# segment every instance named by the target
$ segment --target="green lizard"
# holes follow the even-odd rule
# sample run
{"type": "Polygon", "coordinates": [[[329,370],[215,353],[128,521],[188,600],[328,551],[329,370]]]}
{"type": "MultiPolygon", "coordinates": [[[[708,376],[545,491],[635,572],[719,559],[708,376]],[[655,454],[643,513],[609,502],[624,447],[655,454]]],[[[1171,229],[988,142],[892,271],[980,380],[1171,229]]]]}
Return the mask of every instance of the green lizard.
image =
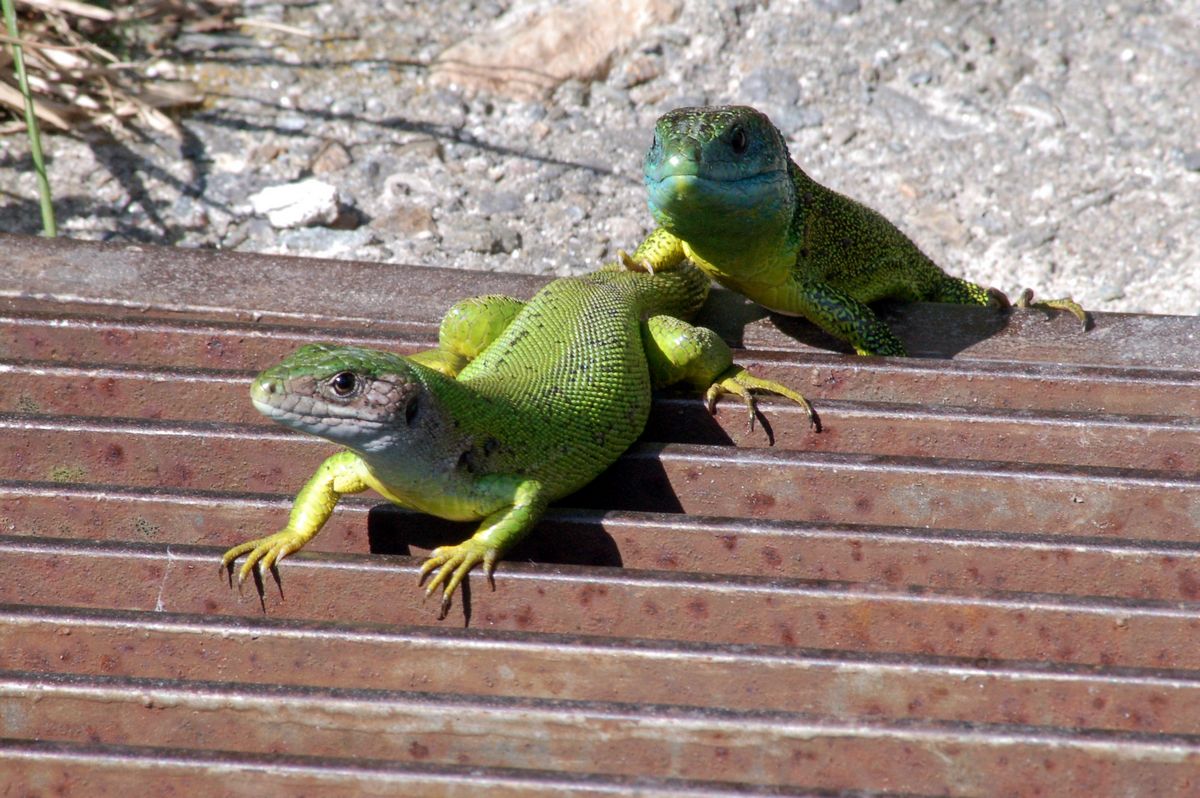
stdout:
{"type": "Polygon", "coordinates": [[[740,395],[753,419],[755,389],[781,394],[811,410],[802,397],[781,385],[755,377],[733,363],[727,345],[711,331],[685,322],[706,299],[710,279],[687,263],[650,274],[613,265],[583,277],[555,279],[525,304],[509,297],[482,297],[460,301],[443,319],[437,349],[406,357],[381,351],[321,344],[307,345],[255,379],[250,394],[257,409],[282,424],[325,437],[348,448],[325,461],[296,497],[287,526],[278,533],[230,548],[220,565],[232,575],[235,559],[247,555],[237,577],[240,585],[257,565],[260,575],[316,536],[342,495],[372,488],[394,504],[454,520],[483,520],[475,534],[461,544],[436,548],[421,568],[421,580],[436,570],[425,595],[441,586],[443,619],[456,589],[472,568],[481,563],[490,582],[497,560],[530,530],[549,503],[579,489],[606,468],[640,435],[650,412],[652,387],[684,382],[706,390],[710,411],[720,394],[740,395]]]}
{"type": "MultiPolygon", "coordinates": [[[[649,206],[659,226],[642,244],[634,258],[621,254],[627,266],[653,271],[689,259],[721,284],[779,313],[803,316],[836,337],[847,340],[860,355],[906,355],[904,345],[867,305],[882,299],[1010,306],[1005,294],[948,275],[882,215],[815,182],[790,159],[784,139],[766,116],[749,106],[678,108],[659,118],[643,167],[649,206]]],[[[1088,325],[1084,310],[1070,298],[1031,303],[1033,292],[1025,291],[1016,305],[1067,309],[1088,325]]]]}

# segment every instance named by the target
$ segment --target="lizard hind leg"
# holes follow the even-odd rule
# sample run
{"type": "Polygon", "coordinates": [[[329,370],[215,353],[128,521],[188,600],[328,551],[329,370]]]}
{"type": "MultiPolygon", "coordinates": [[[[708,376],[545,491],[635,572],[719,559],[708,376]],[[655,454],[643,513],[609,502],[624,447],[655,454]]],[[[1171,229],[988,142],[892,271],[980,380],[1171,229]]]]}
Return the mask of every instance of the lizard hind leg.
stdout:
{"type": "Polygon", "coordinates": [[[756,391],[776,394],[799,404],[808,415],[812,427],[819,431],[819,421],[810,403],[799,393],[779,383],[754,376],[732,361],[732,354],[727,344],[712,330],[692,325],[675,317],[662,315],[652,317],[643,323],[643,337],[653,386],[660,387],[684,381],[704,392],[708,408],[712,411],[718,398],[726,393],[740,396],[747,409],[748,425],[752,430],[757,410],[754,395],[756,391]]]}
{"type": "Polygon", "coordinates": [[[454,378],[484,350],[502,334],[524,307],[525,302],[503,295],[483,295],[461,300],[453,305],[443,317],[439,330],[439,346],[435,349],[422,351],[409,356],[410,359],[454,378]]]}

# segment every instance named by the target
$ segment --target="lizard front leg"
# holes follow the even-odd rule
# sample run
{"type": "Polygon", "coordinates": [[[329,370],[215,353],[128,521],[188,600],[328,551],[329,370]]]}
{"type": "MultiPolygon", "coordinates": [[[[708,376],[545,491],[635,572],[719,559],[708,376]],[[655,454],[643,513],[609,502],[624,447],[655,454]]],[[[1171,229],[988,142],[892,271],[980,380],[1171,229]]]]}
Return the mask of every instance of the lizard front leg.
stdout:
{"type": "Polygon", "coordinates": [[[482,498],[499,499],[505,505],[486,516],[473,536],[459,545],[439,547],[432,552],[420,570],[420,583],[436,569],[436,574],[426,587],[426,596],[431,595],[441,586],[442,598],[439,620],[446,618],[454,593],[470,571],[482,562],[485,574],[494,589],[493,574],[496,563],[514,545],[525,537],[544,511],[547,503],[540,482],[515,476],[495,475],[482,478],[477,486],[482,498]]]}
{"type": "Polygon", "coordinates": [[[1079,319],[1084,330],[1088,328],[1089,321],[1086,311],[1070,297],[1046,300],[1034,301],[1032,289],[1025,289],[1015,302],[1011,302],[1005,293],[995,288],[985,288],[966,280],[945,274],[929,298],[930,301],[961,304],[973,304],[997,307],[1004,311],[1011,307],[1024,308],[1036,308],[1048,310],[1065,310],[1079,319]]]}
{"type": "Polygon", "coordinates": [[[849,342],[859,355],[876,355],[907,356],[904,345],[870,307],[854,298],[848,293],[823,282],[803,281],[793,277],[788,286],[789,296],[785,307],[792,308],[821,328],[836,337],[849,342]]]}
{"type": "Polygon", "coordinates": [[[238,584],[241,585],[257,565],[261,575],[285,557],[301,549],[318,533],[331,514],[341,495],[360,492],[370,486],[365,478],[366,464],[351,451],[343,451],[326,459],[296,496],[287,526],[275,534],[245,542],[228,550],[221,558],[221,570],[232,573],[234,562],[245,553],[247,557],[238,572],[238,584]]]}
{"type": "Polygon", "coordinates": [[[486,295],[464,299],[452,306],[442,319],[439,330],[439,346],[435,349],[422,351],[407,357],[412,360],[454,378],[475,358],[504,332],[524,306],[525,302],[503,295],[486,295]]]}
{"type": "Polygon", "coordinates": [[[730,348],[715,332],[707,328],[695,326],[672,316],[654,316],[642,324],[642,331],[652,383],[657,387],[684,381],[704,391],[709,411],[713,411],[717,399],[724,394],[733,394],[742,398],[748,413],[749,425],[752,429],[756,408],[753,391],[761,391],[780,395],[800,405],[809,416],[811,426],[819,432],[819,421],[810,403],[802,395],[779,383],[757,377],[733,362],[730,348]]]}

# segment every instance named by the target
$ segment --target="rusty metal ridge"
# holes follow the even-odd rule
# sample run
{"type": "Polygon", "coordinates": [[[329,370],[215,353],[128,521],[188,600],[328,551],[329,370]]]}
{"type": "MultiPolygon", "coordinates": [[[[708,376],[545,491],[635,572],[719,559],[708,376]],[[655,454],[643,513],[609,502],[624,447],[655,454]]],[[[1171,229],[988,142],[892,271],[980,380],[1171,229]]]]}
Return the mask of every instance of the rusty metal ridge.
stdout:
{"type": "Polygon", "coordinates": [[[408,344],[416,346],[436,345],[438,322],[410,322],[402,319],[374,321],[367,325],[321,326],[310,323],[288,325],[265,322],[226,321],[210,318],[172,318],[156,316],[148,312],[133,316],[111,316],[101,314],[57,310],[47,311],[0,312],[0,327],[65,331],[82,335],[136,333],[274,339],[293,341],[298,345],[305,342],[335,340],[366,346],[393,347],[408,344]]]}
{"type": "MultiPolygon", "coordinates": [[[[309,320],[302,325],[274,323],[159,317],[148,311],[133,317],[69,311],[40,311],[0,312],[0,327],[62,330],[93,335],[103,331],[137,333],[206,335],[304,342],[334,339],[359,345],[389,347],[406,346],[421,347],[435,344],[440,316],[426,321],[401,318],[372,319],[366,325],[355,319],[328,318],[329,326],[313,326],[309,320]]],[[[964,378],[986,374],[1033,381],[1052,379],[1063,381],[1112,382],[1147,381],[1183,387],[1200,385],[1200,361],[1177,366],[1152,366],[1141,364],[1086,364],[1056,361],[1036,362],[1014,362],[1001,359],[860,358],[808,349],[766,349],[752,343],[736,352],[737,361],[768,367],[788,366],[876,372],[881,375],[932,372],[947,378],[964,378]]]]}
{"type": "MultiPolygon", "coordinates": [[[[967,543],[981,547],[1020,548],[1048,551],[1100,551],[1145,556],[1170,556],[1200,552],[1200,540],[1135,538],[885,525],[768,518],[754,519],[648,511],[591,509],[566,506],[549,508],[539,523],[553,525],[606,526],[646,530],[647,534],[660,534],[665,529],[718,537],[734,535],[740,538],[793,536],[805,539],[876,539],[946,544],[967,543]]],[[[54,501],[73,500],[162,504],[216,511],[229,507],[258,511],[291,509],[292,497],[275,493],[168,487],[145,487],[100,483],[69,483],[0,479],[0,500],[39,497],[54,501]]],[[[398,519],[417,519],[435,526],[452,524],[419,512],[408,510],[369,496],[345,496],[339,501],[338,511],[371,512],[398,519]]],[[[12,537],[30,538],[19,534],[12,537]]]]}
{"type": "MultiPolygon", "coordinates": [[[[711,415],[699,397],[659,391],[643,439],[717,445],[763,446],[772,440],[777,447],[923,457],[936,456],[1182,471],[1200,470],[1200,419],[1184,416],[1157,416],[1053,410],[1038,411],[988,407],[932,406],[834,399],[816,401],[824,426],[823,434],[812,435],[807,416],[796,406],[767,398],[759,402],[763,421],[754,431],[747,429],[740,407],[728,399],[711,415]]],[[[160,421],[211,421],[272,426],[245,399],[248,372],[229,370],[66,365],[48,361],[11,363],[0,360],[0,377],[8,375],[21,389],[0,397],[0,412],[42,416],[84,410],[93,418],[150,417],[160,421]]]]}
{"type": "Polygon", "coordinates": [[[1177,759],[1189,755],[1200,758],[1200,734],[1169,734],[1088,728],[911,719],[841,719],[788,710],[733,710],[723,708],[581,700],[282,684],[247,684],[239,682],[0,670],[0,700],[28,697],[43,705],[56,698],[79,699],[110,705],[115,712],[120,703],[156,707],[160,712],[225,706],[241,713],[256,712],[280,715],[292,710],[292,722],[301,722],[308,711],[345,713],[349,717],[414,714],[445,717],[447,729],[454,718],[471,717],[470,735],[503,735],[506,727],[549,725],[584,728],[605,724],[609,735],[618,735],[617,723],[625,727],[625,734],[658,731],[675,746],[681,733],[698,732],[722,735],[783,735],[803,739],[810,736],[857,737],[872,739],[896,738],[927,743],[1004,745],[1042,743],[1061,749],[1078,748],[1118,753],[1121,757],[1177,759]],[[494,726],[491,732],[478,728],[494,726]]]}
{"type": "Polygon", "coordinates": [[[336,755],[350,745],[363,756],[410,758],[416,741],[429,761],[468,761],[486,766],[518,761],[531,769],[551,762],[561,770],[631,774],[651,765],[675,778],[718,779],[733,773],[760,783],[813,783],[825,786],[870,788],[885,784],[924,792],[964,785],[1001,784],[1002,793],[1033,783],[1043,790],[1065,778],[1092,784],[1092,795],[1105,788],[1125,792],[1133,785],[1155,785],[1154,794],[1172,794],[1190,780],[1200,759],[1200,735],[1165,735],[918,721],[842,721],[797,714],[648,707],[654,714],[611,704],[593,704],[576,712],[576,702],[507,699],[465,700],[448,696],[396,700],[374,691],[220,687],[145,680],[81,678],[73,685],[42,684],[23,694],[18,685],[0,693],[0,702],[19,708],[29,732],[47,738],[88,735],[90,725],[114,720],[119,723],[103,731],[113,743],[193,745],[200,741],[239,740],[239,747],[269,751],[279,746],[275,725],[297,729],[290,747],[315,755],[336,755]],[[262,711],[268,711],[275,724],[257,724],[262,711]]]}
{"type": "MultiPolygon", "coordinates": [[[[823,399],[821,409],[827,413],[861,415],[870,414],[882,420],[910,421],[916,419],[927,419],[943,423],[1001,421],[1031,425],[1118,427],[1135,426],[1142,430],[1200,431],[1200,419],[1189,415],[1175,415],[1169,407],[1160,408],[1167,412],[1139,414],[1126,413],[1083,412],[1070,410],[1013,408],[924,404],[846,399],[823,399]]],[[[156,365],[126,365],[107,362],[70,362],[51,360],[19,359],[12,360],[0,358],[0,375],[77,379],[106,378],[136,382],[186,381],[219,384],[241,384],[247,386],[256,372],[251,368],[180,367],[156,365]]],[[[656,403],[673,412],[696,414],[705,406],[700,397],[673,391],[656,392],[656,403]]],[[[803,411],[765,395],[760,401],[765,413],[796,415],[803,411]]],[[[264,418],[262,426],[272,426],[264,418]]]]}
{"type": "MultiPolygon", "coordinates": [[[[0,297],[27,298],[229,316],[237,308],[254,317],[310,321],[326,318],[368,325],[402,316],[406,321],[435,323],[454,301],[472,295],[503,292],[526,297],[550,279],[545,277],[412,266],[144,246],[116,246],[0,234],[0,297]],[[419,293],[405,289],[414,283],[423,286],[419,293]],[[184,296],[204,298],[195,302],[180,301],[184,296]]],[[[957,356],[1011,360],[1150,365],[1194,369],[1198,361],[1191,351],[1199,322],[1192,317],[1155,317],[1094,313],[1094,333],[1086,336],[1061,317],[1048,324],[1043,314],[1029,311],[1002,318],[986,309],[921,306],[890,320],[902,339],[915,341],[914,350],[946,357],[957,356]]],[[[745,337],[750,342],[804,350],[815,329],[785,319],[779,322],[786,332],[774,331],[775,322],[750,324],[745,337]],[[756,337],[759,328],[772,331],[760,343],[756,337]]],[[[702,315],[700,321],[738,338],[723,322],[746,323],[758,309],[733,314],[727,306],[711,320],[702,315]]]]}
{"type": "Polygon", "coordinates": [[[477,635],[422,634],[420,629],[358,625],[278,626],[211,617],[173,616],[189,626],[163,622],[157,614],[143,613],[144,626],[122,613],[79,615],[60,608],[16,608],[9,614],[0,610],[0,668],[62,673],[114,673],[145,678],[211,679],[213,661],[243,682],[373,688],[430,693],[459,693],[664,704],[751,710],[789,708],[832,717],[904,718],[1193,734],[1200,732],[1200,673],[1083,667],[1005,661],[881,655],[882,665],[859,652],[796,650],[756,646],[697,644],[641,644],[637,640],[490,631],[477,635]]]}
{"type": "MultiPolygon", "coordinates": [[[[1023,424],[1060,424],[1096,426],[1131,426],[1169,430],[1200,430],[1200,419],[1173,414],[1135,413],[1096,413],[1065,409],[1043,409],[947,406],[942,404],[848,400],[844,398],[830,398],[821,402],[826,412],[863,414],[869,413],[881,419],[910,420],[914,418],[928,418],[948,421],[1011,421],[1023,424]]],[[[224,368],[132,364],[128,365],[105,361],[94,362],[0,358],[0,374],[34,377],[52,377],[66,379],[107,378],[145,382],[170,382],[186,380],[205,383],[249,385],[256,371],[250,366],[224,368]]],[[[704,406],[701,398],[676,391],[663,391],[655,396],[656,402],[673,410],[686,410],[690,413],[704,406]]],[[[769,413],[779,413],[791,407],[784,403],[773,403],[769,396],[763,396],[763,406],[772,408],[769,413]]],[[[1194,383],[1200,388],[1200,373],[1194,383]]]]}
{"type": "MultiPolygon", "coordinates": [[[[564,566],[537,567],[506,561],[493,593],[476,579],[444,625],[477,624],[481,627],[658,638],[811,646],[1163,667],[1200,668],[1200,649],[1194,644],[1198,602],[1110,599],[986,590],[966,592],[880,588],[822,580],[681,574],[564,566]]],[[[243,594],[218,579],[214,562],[220,548],[131,546],[0,537],[0,602],[67,603],[93,607],[280,616],[422,625],[435,623],[435,613],[416,588],[419,560],[407,557],[298,554],[280,568],[282,592],[270,578],[262,595],[249,585],[243,594]]]]}
{"type": "MultiPolygon", "coordinates": [[[[635,444],[619,460],[654,461],[668,458],[681,465],[693,462],[705,465],[733,464],[777,472],[800,467],[828,467],[850,472],[886,470],[890,472],[921,474],[927,473],[966,474],[979,477],[1018,477],[1045,480],[1064,480],[1110,484],[1114,482],[1151,487],[1200,489],[1200,471],[1179,473],[1161,470],[977,460],[937,457],[915,457],[760,448],[741,448],[698,444],[646,442],[635,444]]],[[[262,442],[273,441],[304,445],[332,445],[322,439],[277,425],[192,421],[164,421],[153,419],[100,418],[85,416],[47,416],[0,412],[0,430],[97,434],[123,436],[220,438],[235,441],[262,442]]]]}
{"type": "MultiPolygon", "coordinates": [[[[432,645],[484,652],[503,662],[506,653],[544,654],[570,652],[585,658],[600,655],[616,655],[679,665],[717,663],[733,665],[796,666],[865,670],[887,674],[932,674],[953,679],[1009,677],[1060,682],[1075,681],[1163,688],[1191,688],[1200,686],[1200,670],[946,656],[913,653],[875,652],[752,644],[718,644],[702,641],[617,638],[606,636],[449,627],[399,626],[389,624],[201,614],[0,603],[0,627],[51,627],[76,633],[91,629],[99,634],[119,632],[194,636],[198,638],[261,642],[265,647],[278,640],[297,640],[319,647],[347,642],[407,647],[432,645]]],[[[21,668],[2,667],[9,672],[21,668]]]]}
{"type": "Polygon", "coordinates": [[[76,303],[93,303],[125,308],[227,314],[235,308],[296,320],[315,320],[330,316],[366,324],[397,317],[400,307],[405,320],[435,322],[454,301],[472,295],[502,293],[528,296],[552,278],[526,275],[237,252],[138,245],[118,245],[0,234],[0,297],[27,298],[76,303]],[[422,285],[420,293],[410,290],[411,285],[422,285]]]}
{"type": "MultiPolygon", "coordinates": [[[[0,761],[18,794],[32,794],[49,782],[56,783],[63,794],[100,798],[119,798],[133,794],[144,794],[148,783],[188,796],[270,795],[294,788],[306,796],[363,795],[388,786],[414,798],[433,796],[480,794],[497,797],[532,795],[561,796],[643,796],[651,794],[665,798],[734,798],[745,795],[818,797],[809,789],[648,777],[590,774],[405,761],[303,756],[275,752],[255,754],[233,751],[0,738],[0,761]],[[236,784],[240,791],[231,794],[231,784],[236,784]]],[[[870,791],[871,798],[931,798],[911,793],[870,791]]],[[[821,789],[819,798],[867,798],[857,790],[832,793],[821,789]]]]}
{"type": "MultiPolygon", "coordinates": [[[[1200,596],[1200,545],[1194,539],[1166,540],[1110,536],[990,532],[761,519],[756,521],[708,516],[554,508],[541,520],[535,533],[511,552],[510,560],[631,568],[842,580],[894,585],[919,584],[964,590],[997,589],[1086,595],[1105,594],[1169,600],[1193,600],[1200,596]]],[[[273,526],[290,508],[290,498],[276,494],[223,494],[202,490],[180,494],[167,489],[94,486],[93,491],[55,483],[0,483],[0,503],[9,533],[64,538],[115,539],[144,538],[160,544],[226,545],[273,526]]],[[[417,555],[470,534],[472,526],[405,511],[366,497],[347,497],[328,529],[306,548],[311,551],[417,555]]]]}
{"type": "MultiPolygon", "coordinates": [[[[538,581],[612,589],[627,587],[703,590],[716,595],[743,596],[785,594],[794,598],[879,598],[905,605],[938,605],[952,603],[960,607],[977,606],[1029,611],[1063,611],[1100,616],[1133,611],[1148,617],[1194,621],[1200,620],[1200,602],[1140,599],[1117,596],[1075,596],[1017,591],[985,590],[970,592],[909,585],[901,588],[836,580],[765,577],[742,574],[719,574],[558,565],[550,575],[537,566],[519,562],[505,563],[505,578],[513,582],[538,581]]],[[[142,561],[156,565],[196,566],[212,574],[214,589],[222,589],[215,566],[224,550],[218,547],[171,544],[162,545],[129,541],[118,542],[0,535],[0,552],[7,558],[23,555],[88,557],[94,561],[114,558],[127,564],[142,561]]],[[[360,579],[370,581],[373,574],[416,573],[416,558],[394,555],[362,555],[304,551],[289,557],[285,567],[290,570],[344,571],[361,574],[360,579]]]]}

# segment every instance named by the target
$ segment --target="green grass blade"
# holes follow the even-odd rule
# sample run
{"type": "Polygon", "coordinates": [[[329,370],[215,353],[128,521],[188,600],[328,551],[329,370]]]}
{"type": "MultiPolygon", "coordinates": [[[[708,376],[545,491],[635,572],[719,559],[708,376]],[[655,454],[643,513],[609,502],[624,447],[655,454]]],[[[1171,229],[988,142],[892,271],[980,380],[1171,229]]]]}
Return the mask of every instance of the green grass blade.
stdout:
{"type": "MultiPolygon", "coordinates": [[[[22,47],[14,42],[10,45],[15,70],[18,80],[20,90],[24,98],[25,120],[31,147],[31,155],[38,178],[41,211],[43,226],[43,234],[48,237],[56,236],[57,232],[51,194],[42,151],[39,130],[24,65],[22,47]]],[[[0,0],[9,37],[14,40],[19,40],[13,0],[0,0]]]]}

